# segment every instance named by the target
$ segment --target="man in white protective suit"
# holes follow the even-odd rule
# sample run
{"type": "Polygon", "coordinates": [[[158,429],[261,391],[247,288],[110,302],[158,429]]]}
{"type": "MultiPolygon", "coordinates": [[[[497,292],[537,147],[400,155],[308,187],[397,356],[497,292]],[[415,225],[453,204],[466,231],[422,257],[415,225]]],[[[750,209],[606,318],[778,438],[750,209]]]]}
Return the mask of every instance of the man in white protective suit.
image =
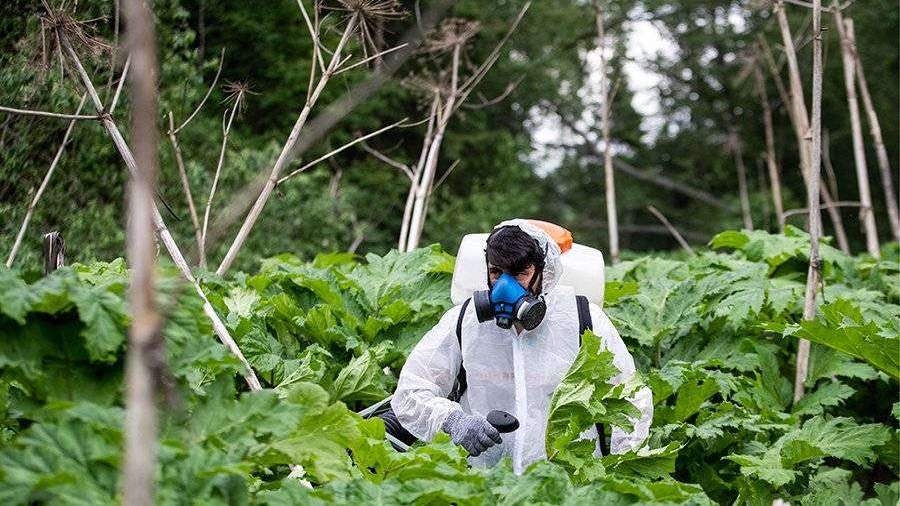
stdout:
{"type": "MultiPolygon", "coordinates": [[[[468,450],[470,464],[482,467],[492,466],[508,455],[517,474],[532,463],[545,457],[545,433],[551,396],[576,357],[580,344],[580,324],[588,310],[586,299],[578,303],[573,288],[556,285],[561,275],[560,247],[543,230],[525,220],[512,220],[499,224],[489,236],[485,253],[488,272],[485,288],[464,303],[448,310],[441,319],[415,346],[401,372],[391,406],[402,427],[418,439],[429,441],[440,431],[448,433],[453,441],[468,450]],[[512,413],[520,423],[517,430],[501,435],[485,418],[492,409],[512,413]]],[[[626,381],[636,372],[633,359],[610,320],[597,305],[589,304],[590,327],[602,340],[602,347],[615,353],[614,363],[621,372],[612,379],[615,384],[626,381]]],[[[652,393],[645,386],[630,400],[641,414],[630,434],[612,426],[608,450],[612,453],[621,453],[637,447],[648,437],[653,412],[652,393]]],[[[601,427],[592,427],[581,436],[597,440],[597,457],[607,450],[601,427]]]]}

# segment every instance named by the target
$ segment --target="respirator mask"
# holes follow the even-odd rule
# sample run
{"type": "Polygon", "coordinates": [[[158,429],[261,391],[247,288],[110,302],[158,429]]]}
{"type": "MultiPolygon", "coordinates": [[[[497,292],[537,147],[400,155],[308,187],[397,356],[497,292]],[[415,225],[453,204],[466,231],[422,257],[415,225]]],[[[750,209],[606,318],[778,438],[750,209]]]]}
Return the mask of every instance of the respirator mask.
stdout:
{"type": "Polygon", "coordinates": [[[483,323],[493,318],[498,326],[508,330],[517,320],[525,330],[532,330],[538,326],[543,319],[546,312],[546,303],[542,295],[534,295],[525,290],[511,274],[504,272],[489,290],[476,291],[473,296],[473,302],[478,321],[483,323]]]}

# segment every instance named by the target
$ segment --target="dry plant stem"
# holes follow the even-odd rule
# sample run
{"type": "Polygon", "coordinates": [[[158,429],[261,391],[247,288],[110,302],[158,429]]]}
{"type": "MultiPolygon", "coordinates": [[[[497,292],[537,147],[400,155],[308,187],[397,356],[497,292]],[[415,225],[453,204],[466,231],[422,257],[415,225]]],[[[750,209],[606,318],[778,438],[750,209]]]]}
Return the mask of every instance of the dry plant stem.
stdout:
{"type": "MultiPolygon", "coordinates": [[[[836,201],[829,204],[821,204],[819,209],[823,209],[829,207],[848,207],[857,208],[861,206],[860,202],[856,201],[836,201]]],[[[809,208],[803,207],[804,208],[791,209],[784,212],[784,217],[785,219],[795,215],[805,214],[809,212],[809,208]]]]}
{"type": "MultiPolygon", "coordinates": [[[[809,118],[806,107],[795,49],[787,18],[782,0],[776,0],[773,7],[780,29],[786,58],[788,65],[788,72],[790,87],[791,118],[800,151],[801,171],[805,183],[808,183],[811,161],[811,144],[809,118]]],[[[850,254],[849,244],[840,214],[836,208],[829,207],[828,211],[835,230],[835,235],[839,248],[845,253],[850,254]]],[[[826,188],[822,187],[820,190],[823,201],[827,204],[833,200],[826,188]]],[[[776,73],[775,78],[780,79],[776,73]]]]}
{"type": "Polygon", "coordinates": [[[171,132],[176,134],[190,123],[192,120],[199,112],[215,88],[223,66],[225,49],[222,49],[220,55],[220,59],[216,74],[210,86],[201,101],[184,122],[183,122],[175,129],[171,132]]]}
{"type": "MultiPolygon", "coordinates": [[[[190,186],[180,146],[178,142],[174,127],[174,120],[171,110],[168,115],[169,121],[169,126],[168,137],[173,149],[183,191],[189,208],[189,212],[198,247],[198,251],[202,251],[202,241],[200,224],[190,186]]],[[[204,254],[200,254],[199,259],[199,263],[201,267],[206,268],[206,259],[204,254]]]]}
{"type": "Polygon", "coordinates": [[[47,117],[60,119],[81,120],[95,120],[100,119],[100,116],[94,115],[66,114],[34,110],[22,109],[0,106],[0,112],[5,112],[13,114],[47,117]]]}
{"type": "Polygon", "coordinates": [[[746,167],[744,163],[740,140],[736,132],[732,129],[729,135],[730,150],[734,158],[738,174],[739,195],[740,199],[743,224],[744,228],[753,231],[753,224],[751,214],[746,171],[746,167]]]}
{"type": "Polygon", "coordinates": [[[835,198],[839,198],[838,185],[834,168],[831,161],[830,152],[830,137],[827,129],[823,129],[822,136],[822,164],[827,180],[827,184],[830,190],[833,194],[835,198]]]}
{"type": "Polygon", "coordinates": [[[418,245],[424,225],[426,200],[433,182],[443,137],[451,115],[455,107],[458,96],[458,75],[462,44],[458,43],[453,46],[452,54],[450,90],[445,103],[438,107],[434,135],[428,150],[428,155],[419,180],[416,183],[416,189],[408,233],[407,242],[403,250],[407,252],[415,249],[418,245]]]}
{"type": "Polygon", "coordinates": [[[603,12],[600,0],[595,0],[594,4],[595,10],[595,19],[598,38],[598,47],[600,54],[600,91],[602,100],[601,119],[602,136],[604,141],[603,158],[605,185],[605,194],[608,228],[610,258],[613,264],[618,263],[620,258],[617,212],[613,161],[612,157],[610,127],[610,114],[612,95],[609,90],[607,74],[607,63],[604,42],[605,37],[603,21],[603,12]]]}
{"type": "Polygon", "coordinates": [[[381,133],[399,126],[406,122],[407,118],[403,119],[380,129],[359,137],[341,146],[310,162],[291,172],[278,180],[276,185],[280,185],[288,179],[333,156],[351,147],[356,144],[381,134],[381,133]]]}
{"type": "MultiPolygon", "coordinates": [[[[814,0],[813,19],[813,50],[811,131],[812,139],[811,164],[807,188],[809,215],[810,254],[804,304],[803,320],[813,320],[816,316],[816,294],[820,279],[819,240],[821,221],[819,205],[820,190],[821,138],[822,72],[821,0],[814,0]]],[[[800,401],[804,394],[804,383],[807,377],[810,346],[809,341],[801,339],[798,346],[794,391],[794,402],[800,401]]]]}
{"type": "MultiPolygon", "coordinates": [[[[71,120],[64,134],[63,138],[46,174],[27,209],[25,216],[5,264],[7,268],[11,267],[14,261],[23,239],[33,214],[35,207],[46,189],[67,145],[75,124],[77,120],[71,120]]],[[[87,94],[83,94],[79,103],[76,114],[80,113],[87,98],[87,94]]]]}
{"type": "Polygon", "coordinates": [[[219,275],[223,275],[231,266],[277,184],[280,173],[290,162],[293,157],[290,156],[311,111],[328,81],[336,70],[341,58],[341,54],[356,24],[356,14],[352,15],[345,28],[328,66],[318,82],[316,87],[301,111],[278,158],[275,163],[266,182],[216,272],[219,275]]]}
{"type": "Polygon", "coordinates": [[[122,89],[127,78],[131,63],[131,54],[127,58],[118,84],[109,107],[109,114],[113,114],[115,110],[119,100],[122,89]]]}
{"type": "Polygon", "coordinates": [[[775,153],[774,134],[774,130],[772,112],[767,95],[765,80],[762,71],[758,66],[754,66],[754,74],[761,104],[763,109],[763,117],[766,147],[766,151],[765,156],[774,207],[778,223],[778,229],[780,233],[784,232],[785,225],[783,216],[784,212],[781,188],[780,171],[775,153]]]}
{"type": "Polygon", "coordinates": [[[223,139],[209,195],[206,203],[203,222],[202,230],[199,243],[199,255],[202,265],[206,265],[206,235],[208,227],[211,206],[214,199],[223,164],[228,140],[232,124],[236,113],[239,108],[241,98],[239,96],[235,101],[234,105],[231,110],[226,124],[223,130],[223,139]]]}
{"type": "MultiPolygon", "coordinates": [[[[192,284],[196,293],[204,301],[203,309],[205,314],[210,318],[214,331],[222,343],[241,361],[245,368],[244,376],[251,390],[260,390],[262,387],[255,373],[206,296],[199,283],[193,275],[185,258],[167,227],[157,207],[154,202],[153,207],[153,220],[158,235],[163,242],[173,261],[182,273],[186,280],[192,284]]],[[[59,37],[69,57],[76,68],[81,81],[98,112],[103,112],[103,105],[91,80],[74,50],[65,35],[60,32],[59,37]]],[[[137,173],[137,166],[131,151],[111,117],[104,115],[101,120],[104,127],[123,159],[133,178],[137,173]]]]}
{"type": "Polygon", "coordinates": [[[433,99],[429,115],[429,123],[424,137],[419,159],[412,177],[404,209],[398,246],[399,251],[405,251],[406,245],[408,239],[411,216],[417,190],[417,186],[423,171],[433,137],[435,124],[437,120],[437,112],[440,105],[440,95],[436,92],[433,99]]]}
{"type": "Polygon", "coordinates": [[[157,103],[156,76],[158,67],[152,18],[149,8],[142,0],[127,0],[125,4],[128,43],[135,67],[130,79],[132,90],[132,132],[136,168],[129,183],[127,242],[130,267],[129,306],[132,313],[126,362],[124,453],[121,479],[123,503],[136,506],[151,506],[154,502],[154,486],[156,467],[157,427],[156,393],[163,357],[161,328],[162,320],[154,304],[156,257],[153,216],[157,166],[158,133],[156,125],[157,103]]]}
{"type": "Polygon", "coordinates": [[[882,186],[885,195],[886,207],[893,237],[895,241],[900,241],[900,211],[898,211],[897,194],[895,193],[891,167],[882,135],[880,124],[867,84],[861,60],[855,40],[854,33],[849,30],[847,34],[855,64],[856,75],[859,83],[859,91],[867,117],[870,133],[874,143],[882,186]]]}
{"type": "Polygon", "coordinates": [[[685,240],[683,237],[664,215],[653,206],[648,204],[647,209],[660,221],[676,240],[682,248],[692,256],[696,256],[696,254],[689,244],[685,240]]]}
{"type": "Polygon", "coordinates": [[[880,250],[869,184],[868,173],[860,114],[856,90],[855,61],[853,57],[852,43],[848,34],[853,32],[852,20],[844,20],[837,9],[834,15],[838,33],[840,38],[844,78],[850,119],[853,149],[860,203],[861,201],[860,217],[865,233],[867,251],[876,258],[880,258],[880,250]]]}

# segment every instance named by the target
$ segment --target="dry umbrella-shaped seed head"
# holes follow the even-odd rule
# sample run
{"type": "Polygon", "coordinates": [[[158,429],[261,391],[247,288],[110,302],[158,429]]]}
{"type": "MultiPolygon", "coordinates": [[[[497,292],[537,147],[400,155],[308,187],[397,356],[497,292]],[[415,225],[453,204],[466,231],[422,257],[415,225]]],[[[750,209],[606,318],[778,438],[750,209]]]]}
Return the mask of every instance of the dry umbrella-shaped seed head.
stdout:
{"type": "Polygon", "coordinates": [[[469,20],[458,18],[451,18],[442,22],[438,28],[429,33],[421,47],[419,52],[430,53],[438,53],[446,51],[456,46],[464,46],[473,37],[477,34],[480,28],[480,24],[476,21],[469,20]]]}
{"type": "Polygon", "coordinates": [[[59,7],[53,8],[47,0],[41,0],[45,13],[40,17],[41,37],[41,58],[45,67],[49,66],[50,55],[54,53],[63,54],[63,45],[60,37],[65,37],[76,51],[83,51],[93,56],[99,55],[112,49],[111,45],[101,38],[95,35],[94,22],[102,20],[105,18],[82,21],[75,19],[72,12],[67,9],[66,2],[62,2],[59,7]],[[48,37],[51,42],[48,46],[48,37]]]}
{"type": "Polygon", "coordinates": [[[348,20],[355,17],[356,23],[354,30],[367,57],[370,52],[376,54],[380,49],[376,43],[374,35],[386,22],[405,18],[408,14],[397,0],[338,0],[336,6],[327,8],[333,10],[345,12],[348,20]]]}
{"type": "Polygon", "coordinates": [[[250,83],[245,81],[246,82],[227,82],[222,88],[226,96],[222,103],[232,104],[231,105],[236,108],[236,115],[240,116],[246,106],[246,99],[248,95],[258,95],[258,93],[253,91],[250,85],[250,83]]]}

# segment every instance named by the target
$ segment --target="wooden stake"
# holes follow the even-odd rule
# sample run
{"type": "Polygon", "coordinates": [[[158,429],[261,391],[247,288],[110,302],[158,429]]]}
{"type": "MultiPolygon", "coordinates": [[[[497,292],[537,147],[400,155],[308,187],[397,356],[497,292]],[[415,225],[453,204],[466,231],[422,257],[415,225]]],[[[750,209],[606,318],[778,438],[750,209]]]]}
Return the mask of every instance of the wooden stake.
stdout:
{"type": "MultiPolygon", "coordinates": [[[[821,130],[822,72],[821,0],[813,0],[813,60],[812,83],[812,109],[810,130],[812,149],[810,153],[810,170],[807,188],[809,215],[809,227],[810,245],[809,264],[805,294],[803,320],[814,320],[816,316],[816,295],[820,278],[819,240],[821,221],[819,206],[820,196],[821,130]]],[[[794,402],[800,401],[804,394],[804,383],[807,377],[810,346],[809,340],[801,339],[798,346],[794,391],[794,402]]]]}
{"type": "Polygon", "coordinates": [[[164,360],[161,320],[154,303],[155,291],[156,250],[153,215],[157,167],[158,132],[156,127],[157,103],[156,76],[158,69],[152,16],[143,0],[127,0],[124,11],[128,28],[127,36],[134,67],[130,78],[132,90],[132,137],[135,148],[136,169],[129,183],[128,257],[130,265],[129,307],[132,313],[126,362],[124,453],[122,472],[122,495],[124,505],[149,506],[153,504],[156,469],[157,428],[156,393],[161,368],[159,362],[164,360]]]}
{"type": "Polygon", "coordinates": [[[867,251],[876,258],[880,258],[880,250],[870,191],[860,115],[856,91],[855,61],[849,34],[853,32],[853,25],[852,20],[843,20],[839,9],[833,9],[838,32],[840,39],[844,78],[850,117],[853,149],[859,195],[859,199],[862,205],[860,212],[860,220],[863,225],[866,241],[867,251]]]}
{"type": "Polygon", "coordinates": [[[612,94],[609,89],[604,41],[605,37],[602,6],[599,0],[595,0],[594,4],[596,25],[598,38],[598,48],[600,55],[600,92],[602,101],[601,116],[601,123],[602,135],[604,143],[603,158],[604,165],[605,193],[609,239],[609,251],[612,264],[618,263],[620,255],[614,172],[611,145],[611,137],[610,114],[612,94]]]}

